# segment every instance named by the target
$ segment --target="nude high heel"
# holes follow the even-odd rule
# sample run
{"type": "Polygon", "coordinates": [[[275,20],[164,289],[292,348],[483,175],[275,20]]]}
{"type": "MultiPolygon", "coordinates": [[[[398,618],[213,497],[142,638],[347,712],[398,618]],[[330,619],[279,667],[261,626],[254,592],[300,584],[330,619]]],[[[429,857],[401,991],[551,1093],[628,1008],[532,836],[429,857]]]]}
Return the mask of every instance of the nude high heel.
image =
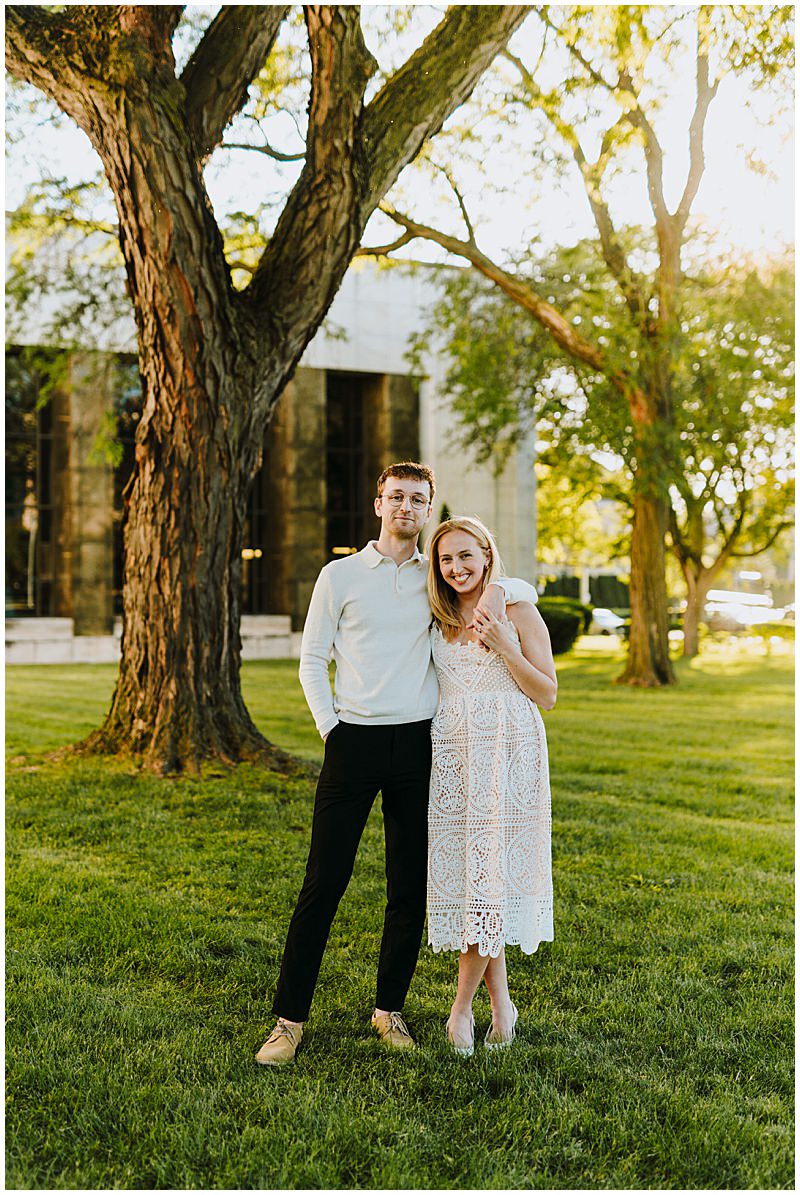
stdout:
{"type": "Polygon", "coordinates": [[[454,1053],[464,1057],[469,1057],[473,1055],[474,1049],[474,1015],[471,1018],[471,1040],[466,1044],[459,1044],[454,1037],[450,1029],[450,1018],[445,1024],[447,1040],[454,1053]]]}
{"type": "Polygon", "coordinates": [[[514,1015],[510,1036],[504,1037],[493,1037],[493,1022],[487,1031],[485,1039],[485,1049],[494,1050],[509,1048],[515,1039],[516,1031],[516,1025],[519,1013],[516,1007],[512,1002],[512,1007],[514,1015]]]}

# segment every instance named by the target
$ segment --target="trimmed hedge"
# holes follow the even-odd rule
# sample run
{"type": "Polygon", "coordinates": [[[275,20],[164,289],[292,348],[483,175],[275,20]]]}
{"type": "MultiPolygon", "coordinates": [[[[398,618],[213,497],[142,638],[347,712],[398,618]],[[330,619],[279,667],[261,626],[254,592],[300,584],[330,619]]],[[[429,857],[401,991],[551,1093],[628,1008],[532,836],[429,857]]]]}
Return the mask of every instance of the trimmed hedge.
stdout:
{"type": "Polygon", "coordinates": [[[550,636],[553,655],[563,654],[572,649],[579,635],[587,631],[592,618],[592,610],[575,599],[564,597],[546,597],[539,600],[537,607],[547,627],[550,636]]]}
{"type": "Polygon", "coordinates": [[[593,607],[589,605],[585,605],[576,598],[558,595],[560,596],[547,596],[540,600],[539,605],[539,609],[543,603],[557,608],[571,609],[581,614],[583,621],[582,631],[587,633],[592,620],[593,607]]]}

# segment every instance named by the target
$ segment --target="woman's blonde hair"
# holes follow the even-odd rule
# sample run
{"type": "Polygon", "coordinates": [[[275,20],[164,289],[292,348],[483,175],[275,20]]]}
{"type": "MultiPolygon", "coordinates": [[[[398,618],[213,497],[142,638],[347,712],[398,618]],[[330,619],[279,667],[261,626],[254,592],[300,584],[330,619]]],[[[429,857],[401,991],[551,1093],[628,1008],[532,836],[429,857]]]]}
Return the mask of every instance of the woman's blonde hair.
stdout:
{"type": "Polygon", "coordinates": [[[427,547],[429,562],[427,585],[430,604],[435,623],[446,637],[453,637],[461,631],[463,624],[459,611],[457,595],[442,577],[438,556],[438,543],[444,535],[452,531],[462,531],[473,537],[488,556],[487,566],[481,582],[480,594],[488,584],[504,573],[503,564],[492,534],[480,520],[473,516],[457,516],[440,523],[433,533],[427,547]]]}

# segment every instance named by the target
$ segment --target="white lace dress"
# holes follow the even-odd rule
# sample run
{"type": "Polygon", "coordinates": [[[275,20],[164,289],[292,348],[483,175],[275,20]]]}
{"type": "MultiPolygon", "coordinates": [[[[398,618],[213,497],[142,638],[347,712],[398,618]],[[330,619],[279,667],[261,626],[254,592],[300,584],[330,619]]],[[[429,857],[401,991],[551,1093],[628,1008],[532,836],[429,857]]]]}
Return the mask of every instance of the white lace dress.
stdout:
{"type": "Polygon", "coordinates": [[[432,632],[432,653],[440,689],[440,704],[432,724],[433,753],[429,813],[428,921],[430,943],[434,950],[463,950],[476,943],[481,955],[497,957],[506,944],[518,944],[525,953],[533,953],[541,941],[552,941],[551,821],[547,745],[542,717],[537,706],[518,687],[501,656],[474,643],[449,643],[435,627],[432,632]]]}

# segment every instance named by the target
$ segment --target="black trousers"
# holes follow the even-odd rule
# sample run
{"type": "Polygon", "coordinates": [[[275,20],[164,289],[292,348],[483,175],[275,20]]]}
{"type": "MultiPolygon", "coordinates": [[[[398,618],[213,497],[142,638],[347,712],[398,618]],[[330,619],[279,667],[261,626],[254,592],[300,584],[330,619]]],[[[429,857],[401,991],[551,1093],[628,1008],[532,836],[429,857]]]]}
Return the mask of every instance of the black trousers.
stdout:
{"type": "Polygon", "coordinates": [[[390,726],[368,726],[339,722],[326,739],[324,762],[317,786],[310,849],[304,880],[288,933],[272,1012],[295,1022],[307,1019],[326,943],[336,911],[351,877],[358,845],[378,791],[382,792],[386,858],[387,900],[377,976],[376,1008],[401,1011],[418,957],[425,917],[427,856],[427,814],[431,761],[430,720],[390,726]]]}

